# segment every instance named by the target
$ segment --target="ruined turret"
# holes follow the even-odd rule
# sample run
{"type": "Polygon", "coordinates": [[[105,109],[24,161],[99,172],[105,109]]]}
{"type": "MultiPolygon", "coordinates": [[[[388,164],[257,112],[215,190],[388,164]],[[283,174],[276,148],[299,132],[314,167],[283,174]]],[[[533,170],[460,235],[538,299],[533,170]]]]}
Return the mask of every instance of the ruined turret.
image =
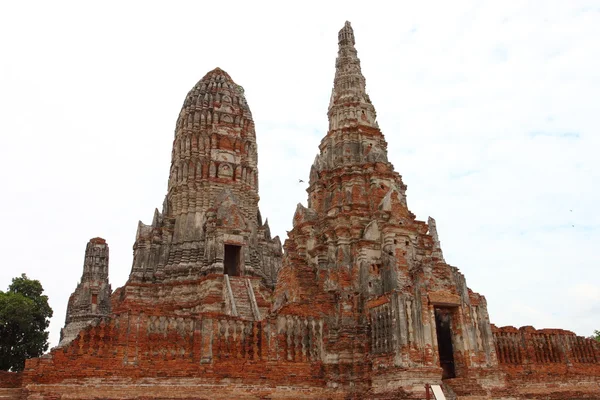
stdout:
{"type": "Polygon", "coordinates": [[[67,308],[65,326],[61,331],[60,347],[70,343],[78,334],[85,327],[110,315],[111,311],[110,297],[112,293],[108,278],[109,250],[105,240],[97,237],[90,240],[86,247],[83,270],[80,282],[70,297],[67,308]]]}
{"type": "Polygon", "coordinates": [[[272,238],[268,224],[262,222],[259,206],[256,134],[251,112],[244,95],[244,90],[223,70],[216,68],[205,75],[187,94],[176,123],[167,193],[161,213],[156,209],[150,226],[139,222],[134,249],[134,260],[127,288],[122,298],[124,303],[119,306],[125,309],[127,303],[135,303],[135,307],[143,307],[147,304],[173,302],[172,307],[187,311],[220,313],[251,319],[261,319],[268,308],[267,300],[273,287],[281,264],[282,252],[279,237],[272,238]],[[177,289],[175,284],[189,285],[189,290],[177,289]],[[162,284],[169,284],[168,289],[162,288],[162,284]],[[171,290],[179,295],[168,295],[171,290]],[[147,290],[145,284],[154,284],[147,290]]]}

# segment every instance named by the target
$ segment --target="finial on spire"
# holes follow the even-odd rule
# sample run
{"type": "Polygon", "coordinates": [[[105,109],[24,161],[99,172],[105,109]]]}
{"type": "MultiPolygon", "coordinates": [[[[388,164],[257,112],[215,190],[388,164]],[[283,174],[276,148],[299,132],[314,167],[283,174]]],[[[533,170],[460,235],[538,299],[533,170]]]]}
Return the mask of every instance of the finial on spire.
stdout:
{"type": "Polygon", "coordinates": [[[338,36],[338,43],[340,46],[349,45],[355,45],[355,41],[354,34],[353,30],[349,21],[346,21],[344,27],[339,31],[338,36]]]}
{"type": "Polygon", "coordinates": [[[366,81],[361,71],[360,62],[357,55],[354,32],[350,22],[346,21],[343,27],[338,34],[338,41],[339,45],[333,89],[328,112],[331,130],[353,125],[362,125],[377,128],[376,115],[375,110],[366,91],[366,81]]]}

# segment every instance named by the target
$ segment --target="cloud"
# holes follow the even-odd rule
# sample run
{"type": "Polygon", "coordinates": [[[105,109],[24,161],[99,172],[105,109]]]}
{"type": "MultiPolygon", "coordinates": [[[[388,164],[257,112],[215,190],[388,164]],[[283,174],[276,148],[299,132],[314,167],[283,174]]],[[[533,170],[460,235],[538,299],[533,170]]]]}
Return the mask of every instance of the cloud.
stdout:
{"type": "Polygon", "coordinates": [[[568,292],[571,297],[571,299],[579,303],[587,303],[600,302],[600,287],[587,283],[580,283],[569,287],[568,292]]]}
{"type": "Polygon", "coordinates": [[[579,139],[581,134],[574,132],[553,133],[551,132],[531,132],[530,131],[529,136],[533,138],[538,137],[550,137],[566,139],[579,139]]]}

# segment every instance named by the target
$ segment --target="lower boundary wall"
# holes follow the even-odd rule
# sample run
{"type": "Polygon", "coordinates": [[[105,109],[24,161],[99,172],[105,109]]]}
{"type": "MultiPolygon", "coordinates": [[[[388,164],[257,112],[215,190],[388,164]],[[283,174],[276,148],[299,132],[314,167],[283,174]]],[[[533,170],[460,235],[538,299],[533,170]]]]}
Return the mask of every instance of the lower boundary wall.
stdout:
{"type": "Polygon", "coordinates": [[[600,399],[600,348],[598,343],[561,330],[536,330],[532,328],[493,327],[498,364],[485,368],[466,367],[456,378],[441,380],[441,368],[406,365],[402,368],[382,361],[382,355],[371,356],[345,364],[334,360],[324,351],[326,332],[319,321],[284,318],[266,326],[207,319],[208,323],[186,324],[186,320],[164,321],[149,317],[143,320],[128,315],[125,319],[101,323],[85,330],[67,347],[54,350],[41,358],[28,360],[24,373],[0,372],[0,387],[9,395],[0,394],[1,399],[42,400],[73,399],[88,400],[177,399],[425,399],[425,384],[442,384],[448,399],[497,399],[502,400],[547,399],[551,400],[600,399]]]}
{"type": "MultiPolygon", "coordinates": [[[[354,391],[351,386],[342,388],[271,384],[267,382],[253,384],[236,380],[223,379],[220,383],[212,383],[200,378],[174,379],[170,378],[162,379],[157,378],[136,380],[124,378],[100,379],[92,378],[81,380],[66,381],[59,384],[29,384],[24,387],[20,399],[43,400],[69,399],[90,400],[123,400],[138,399],[142,400],[209,399],[329,399],[376,399],[380,400],[403,399],[425,399],[425,391],[422,379],[413,375],[403,376],[399,374],[393,383],[382,378],[380,382],[374,382],[378,389],[365,392],[354,391]]],[[[551,400],[600,399],[600,380],[596,377],[565,376],[561,377],[546,376],[542,381],[537,381],[523,377],[510,377],[501,373],[482,373],[481,379],[471,378],[455,378],[433,383],[442,384],[448,400],[473,400],[490,399],[505,400],[544,399],[551,400]]]]}

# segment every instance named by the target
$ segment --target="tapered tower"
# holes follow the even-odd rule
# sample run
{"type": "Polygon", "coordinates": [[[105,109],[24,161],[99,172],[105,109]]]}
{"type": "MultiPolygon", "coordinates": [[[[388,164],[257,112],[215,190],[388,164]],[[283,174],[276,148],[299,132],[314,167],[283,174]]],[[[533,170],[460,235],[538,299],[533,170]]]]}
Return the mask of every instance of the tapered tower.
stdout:
{"type": "Polygon", "coordinates": [[[274,285],[281,262],[282,253],[279,237],[271,238],[268,223],[263,223],[259,208],[256,134],[251,112],[246,101],[243,88],[234,82],[225,71],[217,68],[205,75],[187,94],[176,124],[167,193],[161,214],[156,209],[151,226],[139,223],[134,250],[133,266],[124,297],[138,305],[157,297],[154,301],[177,301],[177,308],[186,301],[193,302],[195,311],[219,312],[255,319],[260,318],[268,306],[262,295],[252,293],[251,287],[260,292],[259,287],[269,291],[274,285]],[[175,299],[167,294],[178,281],[186,285],[196,281],[197,287],[189,289],[184,298],[175,299]],[[169,284],[168,289],[134,289],[138,284],[169,284]]]}
{"type": "Polygon", "coordinates": [[[467,288],[464,278],[457,269],[446,264],[442,256],[434,220],[430,219],[429,224],[417,220],[407,207],[406,186],[388,159],[386,142],[376,120],[376,111],[366,91],[366,85],[355,46],[355,37],[351,24],[347,21],[338,34],[338,51],[333,89],[328,111],[329,129],[322,141],[310,173],[307,208],[298,204],[293,221],[294,226],[284,246],[285,255],[276,290],[274,310],[283,314],[324,316],[328,327],[326,358],[339,365],[340,381],[368,387],[370,376],[349,365],[387,365],[389,369],[382,376],[397,368],[420,366],[423,376],[439,377],[441,365],[444,377],[464,373],[467,367],[496,365],[496,359],[485,299],[467,288]]]}
{"type": "MultiPolygon", "coordinates": [[[[387,158],[387,144],[376,120],[376,111],[366,91],[366,85],[355,46],[355,37],[351,24],[347,21],[338,34],[338,54],[335,65],[335,77],[328,110],[329,128],[319,147],[319,152],[311,168],[308,191],[308,209],[299,204],[294,217],[294,228],[286,245],[286,262],[300,250],[305,263],[313,267],[317,280],[328,288],[324,291],[315,285],[285,287],[285,279],[277,292],[285,294],[285,299],[303,302],[327,293],[337,292],[342,302],[354,303],[355,294],[376,295],[407,284],[408,273],[391,267],[396,249],[401,247],[398,239],[393,239],[397,230],[415,224],[415,217],[407,208],[404,183],[387,158]],[[386,222],[389,227],[387,233],[382,236],[381,229],[386,222]],[[367,243],[378,241],[376,247],[367,243]],[[379,265],[374,273],[373,263],[379,265]]],[[[403,239],[404,247],[410,242],[403,239]]],[[[348,310],[357,308],[352,305],[348,310]]]]}
{"type": "Polygon", "coordinates": [[[92,239],[87,243],[84,260],[83,271],[80,281],[75,290],[70,296],[67,308],[65,326],[61,331],[61,338],[59,346],[63,346],[71,342],[83,328],[111,314],[111,288],[108,277],[109,259],[109,249],[105,240],[98,237],[92,239]]]}

